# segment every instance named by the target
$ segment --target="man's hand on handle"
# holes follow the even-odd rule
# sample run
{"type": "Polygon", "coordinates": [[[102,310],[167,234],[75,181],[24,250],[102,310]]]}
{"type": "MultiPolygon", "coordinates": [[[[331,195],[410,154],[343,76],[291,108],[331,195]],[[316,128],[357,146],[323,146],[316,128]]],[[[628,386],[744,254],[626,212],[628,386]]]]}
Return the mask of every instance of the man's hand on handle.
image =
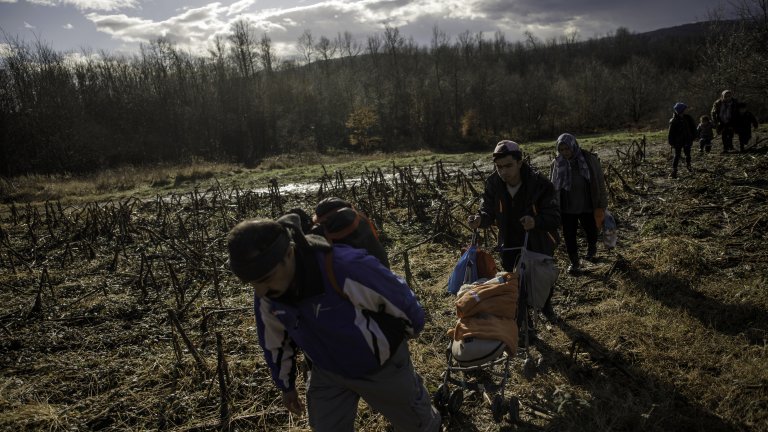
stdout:
{"type": "Polygon", "coordinates": [[[525,216],[524,216],[519,220],[525,230],[528,231],[532,230],[535,226],[535,219],[532,217],[527,215],[525,216]]]}

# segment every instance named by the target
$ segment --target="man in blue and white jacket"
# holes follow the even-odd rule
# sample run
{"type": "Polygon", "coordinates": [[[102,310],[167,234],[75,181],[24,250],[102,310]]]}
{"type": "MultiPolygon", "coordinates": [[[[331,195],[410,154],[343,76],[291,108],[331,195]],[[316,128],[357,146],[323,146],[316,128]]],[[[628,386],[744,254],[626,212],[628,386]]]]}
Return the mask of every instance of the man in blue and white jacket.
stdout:
{"type": "Polygon", "coordinates": [[[228,242],[231,269],[238,278],[252,286],[255,292],[255,311],[259,340],[274,381],[283,393],[283,404],[291,412],[300,414],[305,410],[295,387],[297,347],[301,349],[311,365],[307,386],[307,408],[310,426],[317,431],[353,431],[358,401],[361,397],[375,410],[383,414],[398,431],[435,431],[440,427],[440,415],[432,405],[430,396],[412,365],[406,339],[417,335],[424,327],[424,311],[408,285],[365,251],[340,244],[331,247],[322,237],[302,234],[299,223],[287,215],[277,221],[251,220],[242,222],[229,231],[228,242]]]}

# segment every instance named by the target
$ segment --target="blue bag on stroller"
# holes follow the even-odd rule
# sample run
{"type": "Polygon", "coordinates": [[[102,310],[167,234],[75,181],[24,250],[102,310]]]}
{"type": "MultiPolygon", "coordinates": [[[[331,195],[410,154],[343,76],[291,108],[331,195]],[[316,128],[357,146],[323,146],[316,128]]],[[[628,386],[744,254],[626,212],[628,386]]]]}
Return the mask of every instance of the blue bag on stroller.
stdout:
{"type": "Polygon", "coordinates": [[[457,294],[461,286],[467,281],[474,281],[478,279],[477,272],[476,258],[477,254],[477,246],[473,243],[467,249],[463,255],[461,256],[449,277],[447,291],[453,295],[457,294]]]}

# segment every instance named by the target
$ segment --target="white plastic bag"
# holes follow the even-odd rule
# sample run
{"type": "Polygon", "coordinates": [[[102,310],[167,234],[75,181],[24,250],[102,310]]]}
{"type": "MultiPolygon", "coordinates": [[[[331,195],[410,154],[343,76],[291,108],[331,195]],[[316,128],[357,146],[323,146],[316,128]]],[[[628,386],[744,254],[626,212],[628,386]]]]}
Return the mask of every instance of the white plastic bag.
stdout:
{"type": "Polygon", "coordinates": [[[554,257],[524,249],[521,255],[521,258],[525,281],[528,292],[528,305],[537,309],[542,309],[559,275],[559,271],[554,257]]]}

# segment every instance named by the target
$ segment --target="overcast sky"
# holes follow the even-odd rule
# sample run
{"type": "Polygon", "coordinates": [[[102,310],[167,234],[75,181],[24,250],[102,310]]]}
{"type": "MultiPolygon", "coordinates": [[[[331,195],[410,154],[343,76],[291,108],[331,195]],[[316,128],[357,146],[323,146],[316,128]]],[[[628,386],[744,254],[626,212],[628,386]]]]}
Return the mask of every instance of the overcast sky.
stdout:
{"type": "Polygon", "coordinates": [[[89,50],[128,54],[137,52],[139,44],[165,36],[179,47],[198,53],[205,53],[215,35],[228,33],[232,23],[239,19],[249,19],[258,30],[258,37],[267,32],[281,56],[293,55],[298,37],[307,29],[317,40],[321,35],[333,40],[339,32],[349,31],[362,44],[368,36],[383,32],[385,25],[398,28],[402,36],[413,38],[420,45],[428,45],[435,25],[454,40],[462,31],[481,32],[490,39],[497,30],[503,32],[509,41],[521,40],[527,30],[542,40],[576,31],[582,40],[605,35],[623,26],[636,33],[705,20],[725,2],[721,0],[330,0],[240,0],[236,1],[176,0],[0,0],[0,39],[1,44],[9,37],[32,42],[38,39],[60,52],[89,50]]]}

